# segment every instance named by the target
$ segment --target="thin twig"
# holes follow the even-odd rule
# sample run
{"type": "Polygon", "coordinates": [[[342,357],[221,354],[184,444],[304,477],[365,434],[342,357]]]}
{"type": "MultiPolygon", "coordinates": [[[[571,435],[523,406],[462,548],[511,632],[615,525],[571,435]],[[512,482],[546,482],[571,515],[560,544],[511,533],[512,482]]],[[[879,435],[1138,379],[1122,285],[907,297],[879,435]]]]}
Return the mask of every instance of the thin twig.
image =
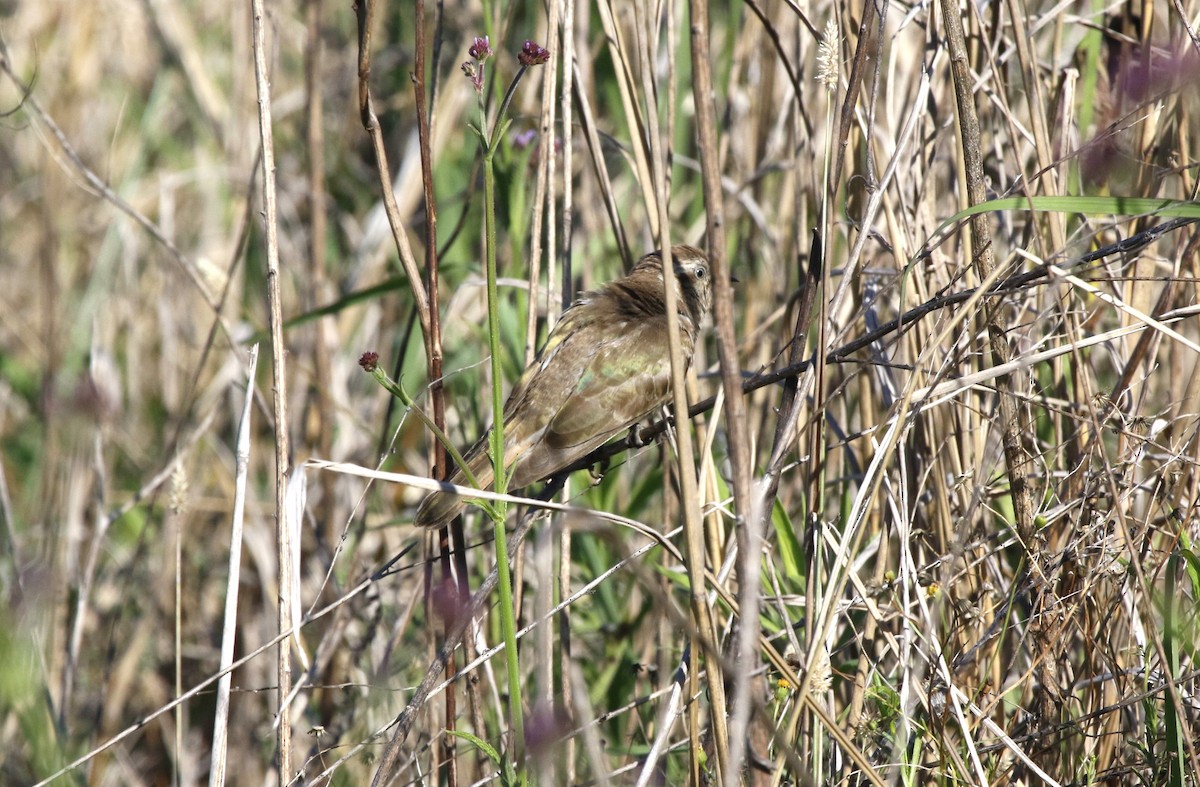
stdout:
{"type": "Polygon", "coordinates": [[[248,469],[251,449],[251,407],[258,360],[258,345],[251,348],[247,368],[247,382],[243,408],[237,434],[235,476],[235,492],[233,504],[225,604],[219,670],[223,673],[218,683],[213,726],[213,741],[210,760],[210,787],[221,787],[225,784],[229,705],[232,679],[229,670],[233,660],[237,626],[238,594],[240,577],[242,538],[248,469]]]}
{"type": "Polygon", "coordinates": [[[431,352],[431,338],[432,330],[429,298],[407,236],[393,191],[385,145],[370,90],[370,65],[374,7],[372,0],[357,0],[354,4],[358,28],[358,78],[360,119],[371,140],[377,164],[376,169],[385,211],[402,266],[408,277],[422,331],[427,357],[431,352]]]}
{"type": "MultiPolygon", "coordinates": [[[[737,518],[734,524],[740,560],[738,583],[741,608],[745,610],[733,649],[733,714],[726,737],[727,758],[718,757],[718,765],[724,765],[724,784],[733,786],[740,781],[752,701],[750,689],[758,630],[763,519],[753,511],[751,439],[741,381],[733,304],[732,281],[725,249],[726,245],[724,199],[718,157],[720,146],[717,131],[708,4],[707,0],[690,0],[691,31],[690,40],[693,68],[693,89],[699,152],[706,209],[707,245],[713,289],[713,304],[719,364],[724,395],[724,415],[737,518]]],[[[721,724],[714,723],[720,745],[721,724]]],[[[795,74],[788,68],[795,85],[795,74]]],[[[719,710],[714,702],[714,715],[719,710]]]]}
{"type": "MultiPolygon", "coordinates": [[[[290,631],[293,627],[292,619],[294,584],[292,574],[293,559],[292,550],[300,545],[293,542],[293,532],[298,533],[299,523],[289,521],[285,502],[288,483],[290,455],[286,368],[286,349],[284,343],[278,243],[275,172],[270,90],[266,52],[263,0],[251,0],[255,73],[258,98],[260,135],[262,147],[263,190],[267,261],[267,294],[271,332],[273,399],[273,412],[275,420],[275,502],[278,573],[278,632],[290,631]]],[[[283,638],[277,648],[278,779],[282,785],[292,780],[290,711],[285,702],[291,686],[290,642],[283,638]]]]}
{"type": "MultiPolygon", "coordinates": [[[[427,351],[427,370],[433,422],[439,432],[445,432],[445,402],[443,382],[443,353],[440,321],[437,210],[432,169],[431,130],[425,86],[428,70],[426,61],[425,0],[415,0],[415,62],[412,76],[420,153],[421,177],[425,211],[425,285],[429,301],[427,351]]],[[[451,530],[457,530],[457,544],[464,544],[461,521],[457,519],[448,527],[440,528],[437,537],[443,581],[450,583],[455,581],[451,563],[451,530]]],[[[441,759],[439,765],[439,780],[451,787],[456,787],[458,780],[455,736],[441,737],[441,759]]],[[[432,440],[430,463],[438,478],[447,478],[451,470],[444,445],[438,440],[432,440]]],[[[447,691],[444,709],[445,729],[454,729],[457,712],[456,692],[447,691]]],[[[452,652],[447,663],[448,674],[454,671],[454,657],[452,652]]],[[[465,585],[467,577],[460,573],[459,581],[465,585]]],[[[432,587],[426,587],[426,598],[432,591],[432,587]]],[[[465,550],[455,549],[460,555],[465,550]]]]}
{"type": "MultiPolygon", "coordinates": [[[[671,376],[672,403],[676,413],[687,413],[686,366],[683,357],[677,308],[678,294],[671,256],[669,201],[670,183],[658,120],[657,100],[653,75],[657,54],[656,18],[650,15],[644,6],[638,6],[637,14],[641,45],[638,52],[647,127],[645,139],[649,148],[649,162],[653,176],[654,198],[647,203],[657,214],[655,223],[661,248],[671,376]]],[[[683,512],[686,549],[685,553],[693,618],[700,638],[708,642],[717,642],[711,608],[708,603],[704,570],[706,563],[704,536],[700,513],[698,484],[690,423],[682,422],[676,430],[680,491],[679,504],[683,512]]],[[[707,671],[716,772],[724,774],[729,749],[724,681],[717,659],[704,658],[707,671]]],[[[697,660],[692,666],[691,675],[698,675],[700,671],[697,660]]],[[[696,767],[695,757],[699,754],[693,751],[693,773],[696,767]]]]}

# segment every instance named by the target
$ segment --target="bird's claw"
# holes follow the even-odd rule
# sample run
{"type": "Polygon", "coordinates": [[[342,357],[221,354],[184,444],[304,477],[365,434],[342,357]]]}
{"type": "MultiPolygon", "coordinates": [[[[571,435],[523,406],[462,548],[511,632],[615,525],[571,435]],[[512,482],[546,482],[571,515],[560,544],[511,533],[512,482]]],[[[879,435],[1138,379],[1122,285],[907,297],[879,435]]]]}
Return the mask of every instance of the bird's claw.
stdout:
{"type": "Polygon", "coordinates": [[[610,459],[606,458],[595,464],[589,466],[588,471],[592,479],[594,484],[599,483],[607,472],[610,465],[610,459]]]}
{"type": "Polygon", "coordinates": [[[635,423],[630,428],[627,444],[630,448],[643,448],[650,444],[654,438],[645,434],[645,427],[639,423],[635,423]]]}

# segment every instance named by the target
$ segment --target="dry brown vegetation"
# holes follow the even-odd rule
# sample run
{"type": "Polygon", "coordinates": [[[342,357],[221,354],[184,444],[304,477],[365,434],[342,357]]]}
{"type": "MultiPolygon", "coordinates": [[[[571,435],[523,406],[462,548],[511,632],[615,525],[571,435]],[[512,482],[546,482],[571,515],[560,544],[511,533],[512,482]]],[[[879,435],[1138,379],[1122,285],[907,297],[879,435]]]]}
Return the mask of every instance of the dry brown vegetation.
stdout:
{"type": "MultiPolygon", "coordinates": [[[[388,228],[372,146],[360,117],[358,29],[350,2],[268,3],[265,21],[276,189],[264,196],[250,7],[244,4],[47,0],[0,7],[0,533],[0,783],[193,784],[208,780],[214,741],[226,734],[229,783],[278,784],[281,745],[290,783],[476,784],[498,770],[477,745],[446,735],[447,726],[475,735],[515,766],[503,660],[470,661],[500,641],[493,593],[472,619],[432,536],[410,527],[419,488],[305,463],[309,457],[427,477],[432,446],[422,425],[357,367],[360,353],[373,349],[431,414],[426,314],[401,258],[424,270],[431,217],[436,216],[447,432],[461,447],[489,420],[482,186],[474,90],[458,70],[475,35],[491,34],[489,107],[496,108],[526,37],[551,49],[551,63],[526,75],[514,99],[510,139],[497,157],[502,362],[510,385],[570,293],[610,279],[658,243],[661,205],[674,242],[712,243],[734,276],[730,380],[748,383],[741,416],[721,405],[693,419],[698,492],[683,496],[673,439],[617,453],[599,484],[577,473],[565,496],[575,512],[519,525],[515,573],[529,778],[537,783],[970,784],[1197,784],[1200,396],[1196,211],[1195,199],[1200,71],[1197,3],[795,4],[788,0],[721,3],[708,10],[717,145],[699,146],[705,95],[697,103],[687,3],[428,3],[422,37],[411,2],[376,7],[369,83],[393,177],[398,225],[388,228]],[[276,420],[290,437],[291,477],[304,480],[294,583],[281,588],[276,525],[276,420]],[[277,734],[279,598],[305,621],[285,650],[289,724],[277,734]],[[448,669],[453,685],[414,692],[457,622],[476,621],[448,669]],[[236,462],[250,345],[262,343],[244,470],[236,462]],[[415,83],[430,101],[429,175],[423,175],[413,79],[419,46],[428,70],[415,83]],[[833,19],[840,76],[832,93],[816,80],[821,30],[833,19]],[[706,236],[705,164],[722,177],[723,234],[706,236]],[[223,640],[236,633],[229,714],[216,693],[223,640]],[[268,283],[278,281],[285,356],[270,351],[268,283]],[[239,579],[229,580],[239,480],[246,486],[239,579]],[[277,214],[279,276],[268,276],[266,195],[277,214]],[[825,239],[824,268],[804,293],[813,229],[825,239]],[[283,363],[287,397],[272,403],[273,364],[283,363]],[[971,220],[960,210],[1002,197],[971,220]],[[602,514],[645,522],[642,532],[602,514]]],[[[473,513],[457,565],[474,592],[496,564],[486,525],[473,513]]],[[[722,388],[715,337],[693,364],[692,403],[722,388]]]]}

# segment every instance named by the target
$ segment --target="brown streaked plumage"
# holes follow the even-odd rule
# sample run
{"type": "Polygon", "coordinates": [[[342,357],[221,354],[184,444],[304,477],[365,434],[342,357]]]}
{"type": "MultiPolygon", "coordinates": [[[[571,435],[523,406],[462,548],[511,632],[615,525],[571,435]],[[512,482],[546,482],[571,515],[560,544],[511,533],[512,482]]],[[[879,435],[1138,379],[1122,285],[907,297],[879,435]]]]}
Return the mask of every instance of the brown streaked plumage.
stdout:
{"type": "MultiPolygon", "coordinates": [[[[583,295],[564,311],[534,362],[526,370],[504,406],[505,466],[509,468],[509,488],[517,489],[550,476],[583,457],[663,404],[670,393],[670,368],[661,253],[656,251],[641,258],[628,275],[583,295]]],[[[690,364],[701,322],[711,303],[710,270],[702,251],[687,245],[672,246],[672,256],[678,287],[678,314],[685,359],[690,364]]],[[[441,527],[459,513],[466,503],[456,495],[434,491],[423,500],[414,522],[421,527],[441,527]]],[[[493,475],[488,449],[489,434],[485,433],[463,457],[483,488],[491,486],[493,475]]],[[[463,474],[457,470],[446,480],[463,485],[463,474]]]]}

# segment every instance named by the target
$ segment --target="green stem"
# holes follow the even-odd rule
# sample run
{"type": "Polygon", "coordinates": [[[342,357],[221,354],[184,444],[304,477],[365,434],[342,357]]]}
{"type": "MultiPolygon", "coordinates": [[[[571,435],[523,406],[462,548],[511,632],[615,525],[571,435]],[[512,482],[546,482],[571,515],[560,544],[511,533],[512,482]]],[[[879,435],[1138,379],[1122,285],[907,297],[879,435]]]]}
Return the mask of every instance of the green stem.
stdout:
{"type": "MultiPolygon", "coordinates": [[[[484,158],[486,261],[486,268],[489,342],[490,346],[490,366],[492,378],[492,396],[493,424],[490,434],[490,451],[494,467],[494,490],[503,495],[507,490],[507,473],[504,464],[502,369],[496,258],[493,150],[488,150],[484,158]]],[[[500,501],[497,511],[502,521],[507,505],[500,501]]]]}
{"type": "MultiPolygon", "coordinates": [[[[507,92],[484,152],[486,267],[489,337],[491,357],[493,421],[490,440],[490,449],[494,470],[494,490],[503,495],[507,490],[507,472],[504,465],[503,408],[499,305],[497,284],[494,156],[505,124],[505,115],[516,85],[525,71],[522,67],[515,77],[507,92]]],[[[500,622],[505,646],[505,657],[509,694],[511,732],[513,737],[511,765],[515,763],[517,784],[527,784],[524,750],[523,706],[517,650],[515,616],[505,523],[508,504],[497,500],[491,511],[494,527],[494,543],[497,565],[500,622]]]]}
{"type": "MultiPolygon", "coordinates": [[[[411,396],[403,389],[402,385],[392,380],[382,368],[376,366],[369,371],[373,377],[388,391],[399,399],[406,408],[420,420],[446,450],[448,454],[461,471],[468,485],[477,489],[481,488],[477,479],[466,461],[450,439],[422,409],[416,405],[411,396]]],[[[490,514],[492,503],[482,500],[473,501],[490,514]]]]}
{"type": "Polygon", "coordinates": [[[517,87],[527,69],[527,66],[521,66],[510,84],[502,101],[488,144],[488,152],[493,155],[498,148],[504,130],[508,124],[506,117],[508,109],[517,87]]]}

